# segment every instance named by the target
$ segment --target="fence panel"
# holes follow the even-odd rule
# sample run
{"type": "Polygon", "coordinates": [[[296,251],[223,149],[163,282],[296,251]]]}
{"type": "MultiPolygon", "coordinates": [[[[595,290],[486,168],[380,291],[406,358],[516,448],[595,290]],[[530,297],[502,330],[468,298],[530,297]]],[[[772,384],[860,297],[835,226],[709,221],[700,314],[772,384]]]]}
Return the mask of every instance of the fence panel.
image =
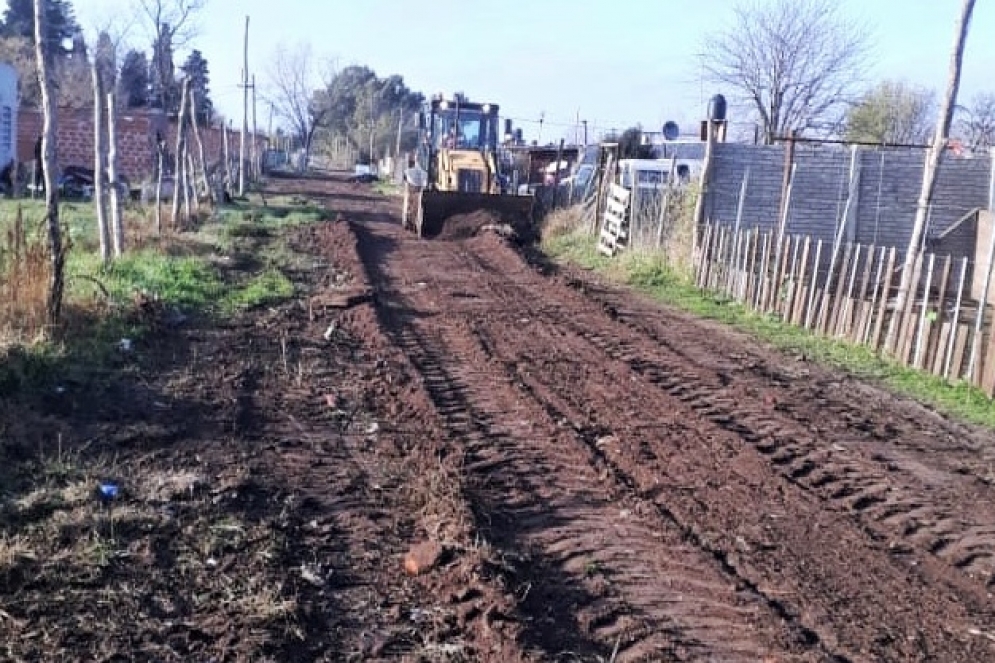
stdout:
{"type": "Polygon", "coordinates": [[[967,279],[970,273],[970,259],[919,253],[913,262],[910,290],[901,311],[894,309],[903,258],[894,247],[847,243],[832,250],[833,261],[824,266],[821,258],[830,250],[821,239],[813,241],[813,237],[784,235],[755,228],[733,229],[727,226],[707,224],[700,231],[693,272],[698,287],[720,293],[755,311],[829,337],[867,346],[875,352],[886,352],[901,363],[953,381],[968,379],[992,397],[995,393],[995,335],[987,318],[981,321],[981,333],[977,333],[978,315],[986,315],[986,309],[969,298],[967,279]],[[889,326],[894,324],[893,348],[883,347],[889,326]]]}

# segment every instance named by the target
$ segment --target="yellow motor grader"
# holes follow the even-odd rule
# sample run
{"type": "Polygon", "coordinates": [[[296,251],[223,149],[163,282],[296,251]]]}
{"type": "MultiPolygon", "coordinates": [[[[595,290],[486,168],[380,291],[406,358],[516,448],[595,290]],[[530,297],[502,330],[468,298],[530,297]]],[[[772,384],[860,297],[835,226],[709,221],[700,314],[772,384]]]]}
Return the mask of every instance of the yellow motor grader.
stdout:
{"type": "Polygon", "coordinates": [[[427,101],[419,116],[419,144],[405,171],[402,218],[403,226],[424,238],[433,238],[443,233],[447,218],[488,210],[490,215],[481,215],[482,224],[490,218],[509,226],[519,235],[534,236],[536,223],[533,217],[534,197],[516,195],[511,189],[510,179],[501,173],[498,151],[498,105],[472,102],[460,93],[452,99],[446,99],[439,95],[427,101]]]}

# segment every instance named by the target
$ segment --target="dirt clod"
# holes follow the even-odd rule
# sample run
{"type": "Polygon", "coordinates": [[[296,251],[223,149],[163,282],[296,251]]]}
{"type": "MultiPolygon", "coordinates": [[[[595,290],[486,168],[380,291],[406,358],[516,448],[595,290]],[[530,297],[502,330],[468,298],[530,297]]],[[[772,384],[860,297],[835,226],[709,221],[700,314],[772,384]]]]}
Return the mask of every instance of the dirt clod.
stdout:
{"type": "Polygon", "coordinates": [[[440,543],[433,541],[425,541],[412,546],[404,558],[404,569],[410,575],[415,576],[422,575],[429,572],[438,564],[442,557],[444,550],[440,543]]]}

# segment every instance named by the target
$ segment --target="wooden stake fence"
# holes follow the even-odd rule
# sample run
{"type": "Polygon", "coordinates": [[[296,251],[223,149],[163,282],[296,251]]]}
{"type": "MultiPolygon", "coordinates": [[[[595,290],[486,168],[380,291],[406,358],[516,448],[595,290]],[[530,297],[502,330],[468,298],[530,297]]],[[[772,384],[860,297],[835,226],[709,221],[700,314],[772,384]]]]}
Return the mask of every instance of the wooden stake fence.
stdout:
{"type": "Polygon", "coordinates": [[[823,240],[801,236],[779,235],[776,229],[765,231],[708,224],[701,227],[694,256],[694,281],[699,288],[717,292],[752,310],[835,339],[865,345],[902,363],[954,382],[965,380],[983,389],[991,398],[995,393],[995,337],[986,311],[967,295],[969,259],[923,252],[914,259],[909,297],[900,311],[894,308],[902,256],[894,248],[850,243],[831,248],[832,261],[824,263],[830,252],[823,240]],[[897,316],[894,347],[885,347],[885,333],[893,316],[897,316]]]}

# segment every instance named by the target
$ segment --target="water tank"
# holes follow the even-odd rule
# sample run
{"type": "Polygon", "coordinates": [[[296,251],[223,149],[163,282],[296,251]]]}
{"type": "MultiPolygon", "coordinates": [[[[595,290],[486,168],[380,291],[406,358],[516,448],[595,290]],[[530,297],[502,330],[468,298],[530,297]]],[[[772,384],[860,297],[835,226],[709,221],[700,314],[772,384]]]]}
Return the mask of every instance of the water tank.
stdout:
{"type": "Polygon", "coordinates": [[[707,115],[709,120],[714,122],[726,120],[727,103],[725,97],[719,93],[711,97],[708,103],[708,108],[707,115]]]}
{"type": "Polygon", "coordinates": [[[11,65],[4,63],[0,63],[0,170],[16,157],[17,141],[18,77],[16,69],[11,65]]]}

